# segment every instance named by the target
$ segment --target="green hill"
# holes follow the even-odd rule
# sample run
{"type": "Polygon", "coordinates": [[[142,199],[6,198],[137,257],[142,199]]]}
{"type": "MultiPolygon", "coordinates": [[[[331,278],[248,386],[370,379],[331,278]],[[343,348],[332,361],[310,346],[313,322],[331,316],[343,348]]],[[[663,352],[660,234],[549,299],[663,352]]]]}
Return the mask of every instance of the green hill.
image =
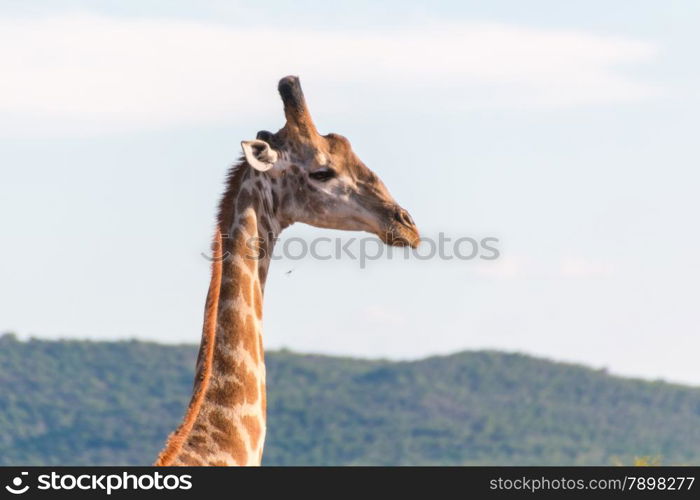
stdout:
{"type": "MultiPolygon", "coordinates": [[[[466,352],[412,362],[390,362],[272,352],[268,354],[269,417],[265,464],[610,464],[618,460],[630,464],[635,456],[660,456],[664,464],[700,464],[700,388],[620,378],[580,366],[551,362],[523,355],[494,352],[466,352]]],[[[0,339],[0,465],[32,464],[150,464],[181,417],[190,394],[196,348],[192,346],[168,346],[142,342],[18,341],[8,334],[0,339]]]]}

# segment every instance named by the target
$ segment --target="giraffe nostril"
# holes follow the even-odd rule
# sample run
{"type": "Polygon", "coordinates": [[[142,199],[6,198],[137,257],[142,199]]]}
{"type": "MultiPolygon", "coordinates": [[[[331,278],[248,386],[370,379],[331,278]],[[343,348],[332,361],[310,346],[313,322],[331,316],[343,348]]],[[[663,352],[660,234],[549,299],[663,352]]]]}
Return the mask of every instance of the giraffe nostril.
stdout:
{"type": "Polygon", "coordinates": [[[396,221],[404,225],[411,227],[415,225],[413,220],[410,215],[405,209],[400,209],[395,212],[394,217],[396,221]]]}

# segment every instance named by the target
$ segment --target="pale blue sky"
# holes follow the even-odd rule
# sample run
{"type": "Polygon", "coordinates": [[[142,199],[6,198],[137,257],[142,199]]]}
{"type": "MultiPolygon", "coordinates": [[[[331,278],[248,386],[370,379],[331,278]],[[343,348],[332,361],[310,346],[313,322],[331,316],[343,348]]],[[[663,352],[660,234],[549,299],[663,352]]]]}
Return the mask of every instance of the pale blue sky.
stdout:
{"type": "MultiPolygon", "coordinates": [[[[239,154],[239,142],[264,129],[276,130],[284,122],[275,82],[288,73],[300,74],[318,128],[348,135],[361,158],[382,177],[397,199],[408,208],[425,234],[499,236],[502,258],[495,262],[376,261],[361,271],[351,261],[274,262],[266,290],[265,343],[270,348],[405,359],[465,349],[495,348],[606,367],[616,373],[700,384],[698,291],[700,239],[697,228],[699,69],[696,54],[700,8],[697,2],[487,2],[288,2],[159,2],[62,2],[0,2],[0,227],[3,236],[0,263],[0,328],[26,336],[108,339],[134,337],[169,342],[198,342],[209,264],[198,254],[207,248],[224,173],[239,154]]],[[[283,236],[333,234],[299,225],[283,236]]]]}

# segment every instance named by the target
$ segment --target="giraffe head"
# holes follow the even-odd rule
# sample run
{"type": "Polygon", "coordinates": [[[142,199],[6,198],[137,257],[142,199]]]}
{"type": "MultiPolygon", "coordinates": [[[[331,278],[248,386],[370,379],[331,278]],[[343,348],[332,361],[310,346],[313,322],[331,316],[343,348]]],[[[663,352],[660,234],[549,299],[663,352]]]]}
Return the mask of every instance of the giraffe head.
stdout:
{"type": "Polygon", "coordinates": [[[258,131],[256,139],[241,142],[247,165],[269,177],[275,215],[284,225],[299,222],[325,228],[366,231],[376,235],[388,245],[417,247],[420,239],[417,228],[408,212],[395,201],[381,180],[356,155],[345,137],[332,133],[320,135],[310,116],[298,78],[292,75],[280,80],[278,89],[283,101],[286,120],[285,126],[276,133],[258,131]]]}

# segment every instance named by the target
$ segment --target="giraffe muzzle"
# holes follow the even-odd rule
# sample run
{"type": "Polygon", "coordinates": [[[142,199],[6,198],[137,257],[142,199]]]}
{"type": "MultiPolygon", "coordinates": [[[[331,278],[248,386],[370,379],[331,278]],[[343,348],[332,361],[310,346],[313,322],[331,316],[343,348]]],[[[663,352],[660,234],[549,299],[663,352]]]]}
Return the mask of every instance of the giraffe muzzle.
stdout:
{"type": "Polygon", "coordinates": [[[391,223],[382,239],[386,244],[394,246],[408,246],[416,248],[420,242],[420,237],[418,229],[413,219],[407,211],[397,205],[393,212],[391,223]]]}

